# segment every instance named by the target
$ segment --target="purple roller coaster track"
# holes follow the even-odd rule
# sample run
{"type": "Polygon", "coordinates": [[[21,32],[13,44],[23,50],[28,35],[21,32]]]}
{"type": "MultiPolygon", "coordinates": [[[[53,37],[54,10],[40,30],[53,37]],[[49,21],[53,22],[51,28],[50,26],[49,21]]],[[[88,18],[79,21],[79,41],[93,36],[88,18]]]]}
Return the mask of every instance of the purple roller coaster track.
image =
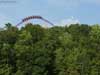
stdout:
{"type": "Polygon", "coordinates": [[[38,19],[42,20],[47,23],[51,25],[52,26],[54,26],[54,24],[40,16],[29,16],[23,19],[22,20],[21,22],[16,25],[16,27],[20,26],[21,24],[29,20],[34,19],[38,19]]]}

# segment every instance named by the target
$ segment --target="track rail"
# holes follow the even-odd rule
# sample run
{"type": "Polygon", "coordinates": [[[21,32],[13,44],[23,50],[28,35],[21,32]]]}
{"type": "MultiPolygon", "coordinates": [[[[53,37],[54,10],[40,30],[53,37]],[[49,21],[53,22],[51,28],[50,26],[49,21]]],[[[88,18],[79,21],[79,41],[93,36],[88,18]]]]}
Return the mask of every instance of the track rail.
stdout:
{"type": "Polygon", "coordinates": [[[40,16],[29,16],[23,19],[22,20],[21,22],[16,25],[16,27],[20,26],[21,24],[29,20],[34,19],[38,19],[42,20],[47,23],[51,25],[52,26],[54,26],[54,24],[40,16]]]}

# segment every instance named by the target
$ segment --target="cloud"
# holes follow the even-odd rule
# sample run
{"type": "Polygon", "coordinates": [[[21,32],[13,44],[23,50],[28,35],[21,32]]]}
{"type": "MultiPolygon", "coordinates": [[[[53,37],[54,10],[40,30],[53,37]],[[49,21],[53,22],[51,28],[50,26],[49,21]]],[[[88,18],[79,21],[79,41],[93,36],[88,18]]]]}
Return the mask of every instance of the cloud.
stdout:
{"type": "Polygon", "coordinates": [[[68,26],[72,24],[76,24],[81,22],[77,19],[76,20],[73,16],[70,18],[61,20],[61,22],[56,25],[60,26],[64,26],[67,25],[68,26]]]}
{"type": "Polygon", "coordinates": [[[82,3],[95,4],[100,4],[100,0],[47,0],[47,2],[50,6],[57,7],[71,8],[75,7],[79,7],[81,4],[82,3]]]}
{"type": "Polygon", "coordinates": [[[100,0],[83,0],[82,2],[95,4],[100,4],[100,0]]]}
{"type": "Polygon", "coordinates": [[[4,14],[0,14],[0,26],[1,28],[5,26],[6,23],[11,22],[11,19],[5,15],[4,14]]]}
{"type": "Polygon", "coordinates": [[[80,0],[47,0],[47,3],[52,6],[57,7],[65,7],[63,8],[71,7],[75,7],[79,5],[80,0]]]}

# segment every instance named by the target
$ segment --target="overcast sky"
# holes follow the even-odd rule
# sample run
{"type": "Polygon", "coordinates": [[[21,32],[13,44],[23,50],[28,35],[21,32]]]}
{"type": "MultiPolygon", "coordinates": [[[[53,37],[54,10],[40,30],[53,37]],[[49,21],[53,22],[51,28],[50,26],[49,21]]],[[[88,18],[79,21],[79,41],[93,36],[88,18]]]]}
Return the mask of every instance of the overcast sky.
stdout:
{"type": "MultiPolygon", "coordinates": [[[[15,25],[25,17],[33,15],[38,15],[42,16],[47,19],[54,23],[55,24],[63,25],[66,24],[76,23],[79,22],[77,23],[92,24],[98,24],[96,23],[100,24],[100,0],[15,0],[16,1],[14,2],[3,3],[2,0],[0,0],[0,27],[3,27],[5,23],[9,22],[13,24],[14,25],[15,25]]],[[[14,0],[5,0],[8,1],[14,1],[14,0]]],[[[36,22],[39,23],[41,22],[36,22]]],[[[32,22],[34,22],[33,20],[32,22]]]]}

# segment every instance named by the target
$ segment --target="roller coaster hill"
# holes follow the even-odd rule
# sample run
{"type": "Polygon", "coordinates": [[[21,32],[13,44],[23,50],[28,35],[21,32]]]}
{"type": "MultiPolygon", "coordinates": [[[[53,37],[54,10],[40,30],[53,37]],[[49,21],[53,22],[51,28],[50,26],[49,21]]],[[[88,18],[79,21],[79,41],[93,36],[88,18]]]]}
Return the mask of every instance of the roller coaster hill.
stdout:
{"type": "Polygon", "coordinates": [[[22,25],[23,23],[33,19],[39,19],[47,23],[51,26],[53,26],[55,25],[46,19],[40,16],[29,16],[23,19],[22,20],[22,21],[17,24],[16,27],[18,27],[22,25]]]}

